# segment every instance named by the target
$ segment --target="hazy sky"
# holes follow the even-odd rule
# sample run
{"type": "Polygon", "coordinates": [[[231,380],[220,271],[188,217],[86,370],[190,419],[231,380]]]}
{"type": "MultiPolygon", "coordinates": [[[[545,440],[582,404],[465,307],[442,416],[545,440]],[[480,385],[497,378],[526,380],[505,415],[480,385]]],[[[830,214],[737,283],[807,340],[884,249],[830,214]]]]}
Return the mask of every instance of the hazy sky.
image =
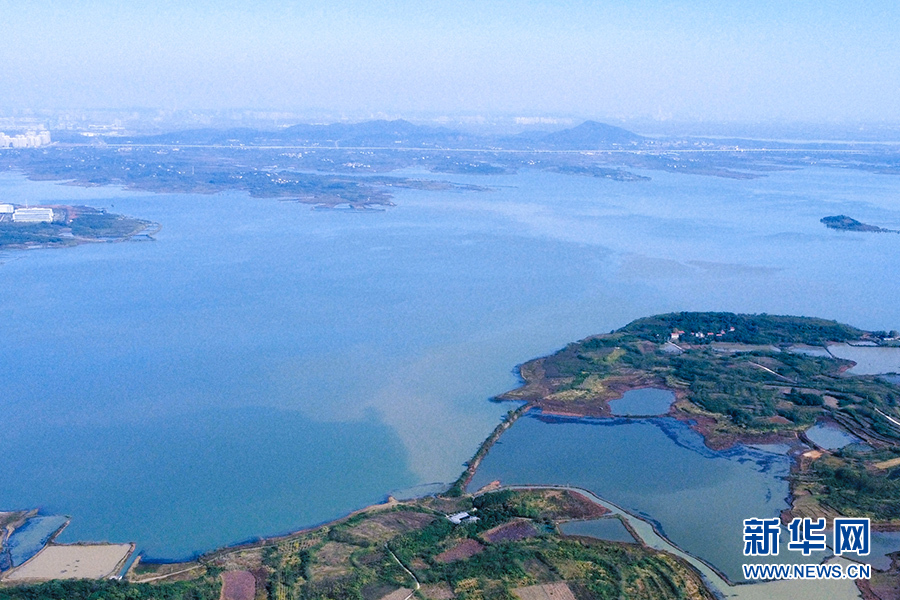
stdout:
{"type": "Polygon", "coordinates": [[[160,107],[178,109],[259,108],[285,110],[319,109],[357,111],[508,114],[721,120],[900,121],[900,2],[879,0],[675,1],[644,0],[594,1],[481,1],[431,2],[427,0],[295,2],[277,0],[235,1],[0,0],[0,108],[73,108],[160,107]]]}

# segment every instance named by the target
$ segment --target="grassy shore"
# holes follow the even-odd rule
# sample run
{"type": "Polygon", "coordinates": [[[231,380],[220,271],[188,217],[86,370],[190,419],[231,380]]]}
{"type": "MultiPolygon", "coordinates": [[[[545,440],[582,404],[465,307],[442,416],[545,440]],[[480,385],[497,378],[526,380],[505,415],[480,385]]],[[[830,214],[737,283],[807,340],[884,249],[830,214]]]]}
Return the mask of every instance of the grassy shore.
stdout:
{"type": "Polygon", "coordinates": [[[159,586],[180,578],[203,583],[223,571],[241,570],[254,574],[258,598],[283,599],[329,598],[377,600],[403,589],[419,598],[515,599],[515,590],[535,585],[563,584],[578,598],[712,598],[696,570],[675,556],[639,545],[560,536],[556,527],[560,521],[602,517],[608,511],[575,491],[534,489],[486,493],[478,496],[431,497],[375,507],[319,528],[278,539],[212,553],[194,562],[174,565],[142,565],[128,574],[131,581],[152,581],[159,586]],[[455,525],[445,515],[463,511],[479,516],[477,521],[455,525]]]}

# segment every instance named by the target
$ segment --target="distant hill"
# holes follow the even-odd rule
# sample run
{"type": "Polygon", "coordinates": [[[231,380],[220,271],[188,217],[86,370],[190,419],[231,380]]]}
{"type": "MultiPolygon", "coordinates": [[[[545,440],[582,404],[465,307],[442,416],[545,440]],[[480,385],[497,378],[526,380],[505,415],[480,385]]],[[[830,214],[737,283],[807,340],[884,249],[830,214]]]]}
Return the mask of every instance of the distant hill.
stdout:
{"type": "Polygon", "coordinates": [[[293,141],[302,141],[343,146],[380,147],[391,147],[396,145],[411,146],[456,146],[473,140],[472,136],[441,127],[432,127],[416,125],[404,120],[377,120],[353,124],[339,123],[324,125],[296,125],[279,132],[282,139],[293,141]]]}
{"type": "Polygon", "coordinates": [[[126,138],[115,142],[126,141],[139,144],[260,145],[311,145],[315,146],[380,148],[391,147],[485,148],[581,150],[604,149],[636,145],[646,140],[641,136],[622,128],[593,121],[587,121],[573,128],[551,133],[529,132],[515,136],[478,136],[440,127],[417,125],[404,120],[374,120],[357,123],[299,124],[276,130],[261,130],[246,128],[186,130],[158,135],[126,138]]]}
{"type": "Polygon", "coordinates": [[[119,143],[123,141],[139,144],[182,144],[189,145],[193,144],[202,145],[262,144],[269,138],[272,132],[265,131],[249,128],[231,128],[227,129],[203,128],[177,131],[168,133],[146,136],[131,136],[118,139],[107,139],[112,143],[119,143]]]}
{"type": "Polygon", "coordinates": [[[476,138],[465,134],[447,129],[416,125],[404,120],[376,120],[359,123],[301,124],[277,130],[260,130],[244,128],[225,129],[198,129],[130,139],[136,143],[235,145],[239,144],[252,145],[280,144],[293,145],[318,145],[338,147],[350,147],[439,146],[454,147],[476,143],[476,138]]]}
{"type": "Polygon", "coordinates": [[[552,133],[543,137],[541,142],[558,149],[584,150],[610,148],[616,146],[628,146],[640,143],[646,139],[641,136],[625,129],[610,125],[593,121],[586,121],[576,127],[552,133]]]}

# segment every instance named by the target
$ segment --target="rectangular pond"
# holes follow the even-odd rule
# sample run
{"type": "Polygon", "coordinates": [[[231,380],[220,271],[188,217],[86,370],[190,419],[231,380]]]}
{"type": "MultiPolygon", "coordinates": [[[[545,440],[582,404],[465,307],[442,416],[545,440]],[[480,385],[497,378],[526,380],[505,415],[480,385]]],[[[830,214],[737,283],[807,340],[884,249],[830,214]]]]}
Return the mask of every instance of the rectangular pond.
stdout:
{"type": "Polygon", "coordinates": [[[675,400],[675,394],[668,390],[650,387],[631,390],[624,393],[622,398],[609,401],[611,413],[615,416],[656,416],[666,414],[675,400]]]}

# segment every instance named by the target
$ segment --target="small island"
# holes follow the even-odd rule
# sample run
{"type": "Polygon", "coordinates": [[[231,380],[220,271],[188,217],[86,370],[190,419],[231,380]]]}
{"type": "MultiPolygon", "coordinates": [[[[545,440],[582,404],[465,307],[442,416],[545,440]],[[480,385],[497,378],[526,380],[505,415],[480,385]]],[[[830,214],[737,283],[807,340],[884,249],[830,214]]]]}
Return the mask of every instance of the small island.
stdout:
{"type": "Polygon", "coordinates": [[[135,239],[152,240],[152,236],[162,227],[157,223],[106,212],[106,210],[85,206],[73,206],[61,205],[26,207],[9,204],[0,204],[0,250],[52,247],[65,247],[98,242],[118,242],[135,239]]]}
{"type": "Polygon", "coordinates": [[[900,233],[895,230],[887,229],[863,223],[845,215],[838,215],[825,217],[820,220],[827,228],[844,231],[884,233],[900,233]]]}

